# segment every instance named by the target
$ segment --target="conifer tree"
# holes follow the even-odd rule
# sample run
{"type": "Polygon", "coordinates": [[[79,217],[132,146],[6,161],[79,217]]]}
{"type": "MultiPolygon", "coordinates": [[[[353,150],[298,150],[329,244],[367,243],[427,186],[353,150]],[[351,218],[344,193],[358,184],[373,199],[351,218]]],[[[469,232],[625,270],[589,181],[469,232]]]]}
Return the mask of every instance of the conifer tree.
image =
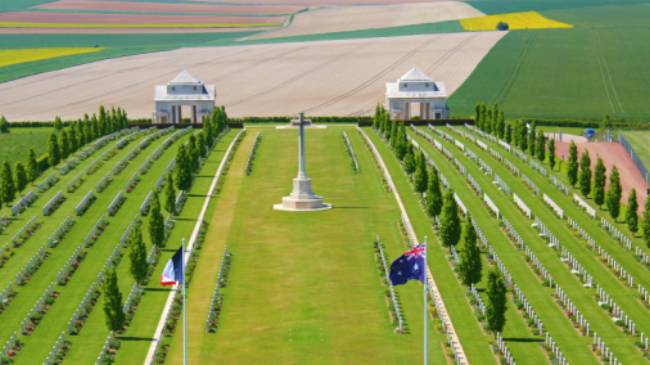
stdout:
{"type": "Polygon", "coordinates": [[[197,146],[199,154],[199,156],[205,158],[206,154],[207,154],[206,141],[205,137],[203,132],[198,134],[197,141],[197,146]]]}
{"type": "Polygon", "coordinates": [[[407,147],[409,142],[408,141],[407,137],[406,128],[403,123],[399,126],[398,130],[398,134],[397,141],[395,149],[396,154],[399,160],[403,160],[405,156],[407,147]]]}
{"type": "Polygon", "coordinates": [[[499,115],[499,117],[497,125],[498,133],[498,138],[503,139],[505,135],[506,129],[506,125],[504,112],[500,110],[499,115]]]}
{"type": "Polygon", "coordinates": [[[67,132],[64,130],[60,132],[59,137],[60,156],[61,160],[67,158],[70,152],[70,145],[68,136],[67,132]]]}
{"type": "Polygon", "coordinates": [[[185,145],[181,145],[177,153],[176,160],[175,170],[176,174],[176,189],[188,191],[191,185],[192,163],[188,155],[185,145]]]}
{"type": "Polygon", "coordinates": [[[534,122],[531,122],[530,125],[528,133],[528,149],[529,155],[534,156],[536,151],[536,142],[537,144],[536,135],[536,126],[534,122]]]}
{"type": "Polygon", "coordinates": [[[27,171],[26,170],[22,162],[18,162],[15,166],[15,182],[16,190],[19,192],[23,191],[27,185],[28,181],[27,171]]]}
{"type": "Polygon", "coordinates": [[[404,160],[404,166],[405,172],[409,175],[413,174],[415,171],[416,167],[416,163],[414,154],[412,146],[408,146],[406,150],[406,154],[404,160]]]}
{"type": "Polygon", "coordinates": [[[596,205],[600,207],[604,204],[605,200],[606,173],[606,168],[604,164],[602,158],[598,157],[594,172],[593,198],[596,205]]]}
{"type": "Polygon", "coordinates": [[[123,310],[123,306],[122,295],[118,286],[117,276],[115,270],[112,268],[105,272],[103,279],[103,291],[104,303],[103,307],[107,326],[110,331],[120,332],[124,327],[126,319],[123,310]]]}
{"type": "Polygon", "coordinates": [[[443,200],[442,193],[440,185],[440,179],[437,170],[431,167],[429,174],[426,197],[426,204],[427,212],[431,217],[438,216],[441,212],[443,200]]]}
{"type": "Polygon", "coordinates": [[[588,197],[591,191],[592,181],[591,182],[592,175],[591,166],[591,162],[588,150],[585,150],[582,155],[580,165],[579,184],[581,192],[583,196],[588,197]]]}
{"type": "Polygon", "coordinates": [[[5,134],[11,133],[10,132],[10,125],[9,123],[4,116],[0,116],[0,133],[5,134]]]}
{"type": "Polygon", "coordinates": [[[555,140],[551,138],[548,142],[548,156],[549,164],[552,170],[553,170],[556,163],[555,146],[555,140]]]}
{"type": "Polygon", "coordinates": [[[130,272],[133,277],[135,282],[139,285],[145,284],[148,270],[146,247],[143,240],[141,228],[141,224],[136,223],[129,234],[127,244],[130,249],[129,255],[130,265],[130,272]]]}
{"type": "Polygon", "coordinates": [[[606,196],[606,200],[607,206],[611,217],[615,220],[619,218],[620,212],[620,206],[622,193],[622,189],[620,183],[620,177],[616,166],[613,166],[612,171],[609,176],[610,181],[606,196]]]}
{"type": "Polygon", "coordinates": [[[176,199],[176,193],[175,188],[172,177],[172,173],[167,174],[167,181],[165,187],[165,210],[172,216],[176,215],[176,207],[175,203],[176,199]]]}
{"type": "Polygon", "coordinates": [[[416,169],[414,179],[415,191],[421,194],[425,192],[427,187],[428,179],[427,167],[426,158],[422,152],[420,151],[417,156],[416,161],[416,169]]]}
{"type": "Polygon", "coordinates": [[[461,234],[461,224],[457,204],[454,198],[454,190],[448,189],[444,196],[443,205],[441,213],[441,218],[440,235],[444,246],[448,247],[455,246],[459,241],[461,234]]]}
{"type": "Polygon", "coordinates": [[[502,331],[505,324],[506,300],[506,286],[502,276],[496,268],[491,270],[488,275],[488,280],[486,294],[487,294],[486,313],[487,325],[488,329],[494,333],[498,333],[502,331]]]}
{"type": "Polygon", "coordinates": [[[509,144],[512,143],[512,126],[511,124],[507,124],[507,125],[505,128],[504,140],[509,144]]]}
{"type": "Polygon", "coordinates": [[[481,105],[480,103],[475,105],[475,114],[474,118],[476,127],[482,130],[482,124],[481,115],[482,117],[481,109],[481,105]]]}
{"type": "Polygon", "coordinates": [[[650,249],[650,195],[648,195],[645,202],[643,216],[642,229],[643,233],[642,235],[647,247],[649,247],[650,249]]]}
{"type": "Polygon", "coordinates": [[[57,132],[61,131],[63,128],[63,124],[61,118],[58,116],[56,116],[53,124],[54,126],[54,130],[57,132]]]}
{"type": "MultiPolygon", "coordinates": [[[[162,247],[164,245],[165,237],[165,233],[164,218],[162,214],[161,209],[158,192],[154,191],[152,198],[149,219],[149,232],[152,244],[158,247],[162,247]]],[[[173,183],[172,186],[173,189],[173,183]]]]}
{"type": "Polygon", "coordinates": [[[576,186],[575,185],[578,179],[578,156],[577,145],[572,140],[569,149],[569,154],[567,170],[567,176],[569,181],[572,186],[576,186]]]}
{"type": "Polygon", "coordinates": [[[542,131],[539,131],[538,134],[536,145],[537,151],[536,156],[538,160],[542,162],[545,161],[546,155],[546,138],[542,131]]]}
{"type": "Polygon", "coordinates": [[[8,204],[14,200],[16,191],[15,188],[13,175],[10,164],[5,161],[2,166],[2,170],[0,180],[0,197],[2,201],[8,204]]]}
{"type": "Polygon", "coordinates": [[[636,190],[632,189],[628,197],[627,207],[626,214],[626,220],[629,230],[635,234],[638,230],[638,206],[636,190]]]}
{"type": "Polygon", "coordinates": [[[76,129],[74,126],[70,128],[69,137],[68,136],[70,147],[70,153],[76,152],[77,151],[79,147],[79,143],[77,135],[76,129]]]}
{"type": "Polygon", "coordinates": [[[59,164],[60,160],[61,160],[60,149],[56,134],[52,133],[50,136],[48,150],[48,162],[50,167],[53,167],[59,164]]]}
{"type": "Polygon", "coordinates": [[[30,149],[28,161],[28,180],[31,182],[36,181],[34,180],[38,177],[40,173],[38,163],[36,159],[36,155],[33,149],[30,149]]]}
{"type": "Polygon", "coordinates": [[[528,149],[528,132],[527,127],[523,121],[520,121],[519,142],[519,146],[522,151],[527,151],[528,149]]]}
{"type": "Polygon", "coordinates": [[[480,250],[477,243],[477,234],[472,224],[470,215],[468,213],[467,217],[467,221],[465,225],[465,230],[464,245],[460,253],[459,274],[464,285],[468,286],[468,287],[479,282],[481,278],[482,265],[480,255],[480,250]]]}

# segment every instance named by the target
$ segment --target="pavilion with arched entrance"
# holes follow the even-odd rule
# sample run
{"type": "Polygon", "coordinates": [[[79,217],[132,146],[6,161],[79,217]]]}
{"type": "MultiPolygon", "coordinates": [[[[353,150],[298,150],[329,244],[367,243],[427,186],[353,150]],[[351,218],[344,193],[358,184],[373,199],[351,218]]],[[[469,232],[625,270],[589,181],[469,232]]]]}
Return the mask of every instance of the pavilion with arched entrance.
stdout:
{"type": "Polygon", "coordinates": [[[165,85],[158,85],[155,89],[155,111],[153,117],[154,123],[169,124],[183,123],[183,109],[187,110],[187,115],[192,123],[200,123],[203,117],[211,114],[215,106],[216,93],[216,89],[214,85],[206,85],[201,81],[186,71],[182,71],[175,78],[165,85]]]}
{"type": "Polygon", "coordinates": [[[449,109],[447,105],[447,96],[445,84],[434,80],[422,71],[416,68],[412,68],[395,82],[386,82],[386,101],[387,107],[392,119],[399,120],[403,120],[420,119],[424,120],[441,119],[448,119],[449,109]]]}

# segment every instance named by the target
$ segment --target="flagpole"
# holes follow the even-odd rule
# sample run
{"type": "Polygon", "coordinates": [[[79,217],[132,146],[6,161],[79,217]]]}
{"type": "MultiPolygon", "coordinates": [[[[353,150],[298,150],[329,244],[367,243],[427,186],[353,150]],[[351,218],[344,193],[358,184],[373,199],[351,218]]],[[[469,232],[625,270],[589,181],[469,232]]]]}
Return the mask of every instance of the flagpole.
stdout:
{"type": "Polygon", "coordinates": [[[427,275],[428,271],[427,252],[427,236],[425,236],[424,241],[424,264],[425,262],[424,271],[424,282],[423,287],[424,291],[423,298],[423,305],[424,335],[424,365],[428,365],[428,315],[427,311],[428,303],[428,279],[427,275]]]}
{"type": "Polygon", "coordinates": [[[186,336],[187,328],[187,323],[186,300],[186,288],[185,265],[185,239],[183,238],[181,243],[182,249],[182,258],[181,262],[182,272],[182,295],[183,317],[183,364],[187,365],[187,340],[186,336]]]}

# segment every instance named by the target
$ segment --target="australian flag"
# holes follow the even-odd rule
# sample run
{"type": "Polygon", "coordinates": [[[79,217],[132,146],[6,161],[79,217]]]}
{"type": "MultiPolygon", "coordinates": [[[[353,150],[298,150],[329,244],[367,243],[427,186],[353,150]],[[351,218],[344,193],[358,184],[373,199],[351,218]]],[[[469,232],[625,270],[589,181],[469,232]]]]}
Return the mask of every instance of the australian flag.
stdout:
{"type": "Polygon", "coordinates": [[[183,251],[182,246],[166,264],[163,271],[161,276],[160,283],[165,286],[170,285],[179,284],[183,282],[183,251]]]}
{"type": "Polygon", "coordinates": [[[413,249],[407,251],[393,262],[390,267],[389,277],[393,285],[401,285],[410,280],[418,280],[424,282],[425,278],[425,260],[424,256],[425,252],[425,245],[416,245],[413,249]]]}

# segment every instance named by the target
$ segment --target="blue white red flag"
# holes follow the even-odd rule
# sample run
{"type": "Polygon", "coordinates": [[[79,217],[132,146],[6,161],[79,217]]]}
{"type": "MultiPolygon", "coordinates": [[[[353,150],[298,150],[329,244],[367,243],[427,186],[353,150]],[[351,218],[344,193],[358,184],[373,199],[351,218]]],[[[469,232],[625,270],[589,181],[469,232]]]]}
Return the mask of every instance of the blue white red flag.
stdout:
{"type": "Polygon", "coordinates": [[[183,251],[181,246],[174,255],[166,264],[163,271],[161,276],[160,283],[165,286],[170,285],[179,284],[183,282],[183,251]]]}
{"type": "Polygon", "coordinates": [[[389,275],[390,280],[393,285],[401,285],[410,280],[418,280],[424,282],[425,278],[425,246],[418,244],[412,249],[403,253],[403,255],[396,259],[391,265],[389,275]]]}

